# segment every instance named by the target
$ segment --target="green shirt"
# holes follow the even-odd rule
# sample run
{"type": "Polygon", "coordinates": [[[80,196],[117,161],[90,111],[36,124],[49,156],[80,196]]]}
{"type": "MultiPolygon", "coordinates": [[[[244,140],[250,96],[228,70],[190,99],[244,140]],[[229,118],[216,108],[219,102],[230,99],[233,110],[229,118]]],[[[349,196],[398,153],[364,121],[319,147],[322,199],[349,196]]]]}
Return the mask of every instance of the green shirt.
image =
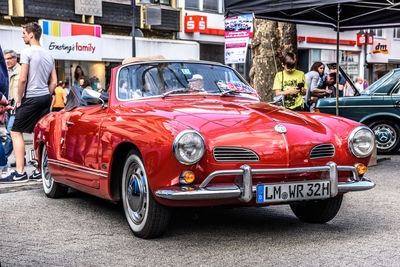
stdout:
{"type": "MultiPolygon", "coordinates": [[[[285,91],[290,89],[293,87],[297,87],[298,83],[303,83],[306,90],[308,89],[305,80],[305,76],[303,71],[296,70],[289,74],[289,73],[282,71],[276,74],[273,86],[273,90],[280,90],[285,91]],[[283,77],[283,82],[282,80],[283,77]]],[[[285,107],[289,109],[293,109],[299,107],[304,107],[303,97],[302,97],[301,93],[290,95],[284,95],[285,103],[285,107]]]]}

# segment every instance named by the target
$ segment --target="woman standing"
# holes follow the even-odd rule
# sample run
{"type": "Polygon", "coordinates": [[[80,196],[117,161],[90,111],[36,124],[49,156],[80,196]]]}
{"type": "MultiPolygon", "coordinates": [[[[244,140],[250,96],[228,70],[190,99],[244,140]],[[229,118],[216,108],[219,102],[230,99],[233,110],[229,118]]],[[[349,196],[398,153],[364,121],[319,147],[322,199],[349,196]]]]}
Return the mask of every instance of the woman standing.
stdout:
{"type": "Polygon", "coordinates": [[[84,77],[84,73],[81,67],[81,66],[77,65],[79,66],[76,66],[74,73],[74,81],[73,86],[80,86],[80,79],[83,79],[84,77]]]}
{"type": "Polygon", "coordinates": [[[318,89],[317,86],[319,82],[319,80],[323,77],[325,69],[325,65],[321,62],[314,62],[309,72],[305,74],[306,83],[308,87],[308,88],[304,101],[309,107],[311,109],[312,104],[316,102],[319,99],[317,98],[321,97],[328,94],[327,93],[325,89],[318,89]]]}

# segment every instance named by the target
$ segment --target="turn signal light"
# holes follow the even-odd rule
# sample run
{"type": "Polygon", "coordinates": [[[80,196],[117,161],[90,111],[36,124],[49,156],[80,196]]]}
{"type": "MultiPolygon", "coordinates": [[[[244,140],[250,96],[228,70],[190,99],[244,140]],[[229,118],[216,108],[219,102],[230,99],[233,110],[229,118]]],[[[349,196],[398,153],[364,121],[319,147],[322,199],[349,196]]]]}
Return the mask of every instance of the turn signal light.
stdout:
{"type": "Polygon", "coordinates": [[[358,173],[358,174],[362,174],[366,173],[367,169],[367,165],[366,167],[365,165],[361,163],[357,163],[355,166],[358,173]]]}
{"type": "Polygon", "coordinates": [[[316,108],[315,107],[314,112],[319,113],[320,113],[320,110],[316,108]]]}
{"type": "Polygon", "coordinates": [[[190,184],[194,182],[195,178],[195,174],[191,171],[185,171],[181,174],[180,179],[180,183],[183,184],[190,184]]]}

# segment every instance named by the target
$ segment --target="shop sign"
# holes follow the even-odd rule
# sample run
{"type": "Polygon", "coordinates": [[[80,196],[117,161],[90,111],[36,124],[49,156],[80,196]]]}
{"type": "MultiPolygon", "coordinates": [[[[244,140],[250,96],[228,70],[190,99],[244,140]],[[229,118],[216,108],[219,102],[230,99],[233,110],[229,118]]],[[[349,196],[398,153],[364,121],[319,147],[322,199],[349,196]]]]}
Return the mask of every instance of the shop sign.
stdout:
{"type": "MultiPolygon", "coordinates": [[[[365,34],[357,34],[357,45],[365,45],[365,34]]],[[[367,44],[369,45],[373,45],[374,38],[373,35],[368,35],[367,38],[367,44]]]]}
{"type": "Polygon", "coordinates": [[[185,26],[184,28],[185,32],[201,32],[205,33],[207,30],[207,16],[193,15],[189,15],[191,16],[185,16],[185,26]]]}
{"type": "Polygon", "coordinates": [[[233,17],[229,17],[225,19],[225,64],[240,63],[245,63],[246,59],[248,45],[251,33],[253,29],[253,15],[249,14],[250,15],[245,15],[233,17]]]}
{"type": "Polygon", "coordinates": [[[42,39],[41,39],[43,47],[48,50],[55,59],[68,60],[80,60],[101,61],[102,57],[102,53],[101,26],[97,25],[92,25],[72,23],[62,22],[57,21],[39,20],[43,30],[42,39]]]}
{"type": "Polygon", "coordinates": [[[102,15],[102,1],[100,0],[75,0],[75,14],[82,15],[97,16],[101,17],[102,15]]]}
{"type": "Polygon", "coordinates": [[[390,50],[390,41],[386,40],[377,40],[373,42],[372,53],[375,54],[389,54],[390,50]]]}

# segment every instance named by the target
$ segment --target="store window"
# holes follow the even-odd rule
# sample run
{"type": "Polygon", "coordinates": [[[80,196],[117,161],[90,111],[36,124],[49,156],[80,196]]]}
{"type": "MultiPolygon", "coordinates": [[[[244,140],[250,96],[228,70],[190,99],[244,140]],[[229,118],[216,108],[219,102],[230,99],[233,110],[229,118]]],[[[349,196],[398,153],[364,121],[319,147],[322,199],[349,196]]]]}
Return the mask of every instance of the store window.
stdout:
{"type": "Polygon", "coordinates": [[[153,3],[151,4],[156,4],[171,5],[170,2],[172,1],[168,0],[140,0],[139,3],[144,4],[153,3]]]}
{"type": "Polygon", "coordinates": [[[372,81],[373,82],[379,79],[392,70],[400,67],[400,64],[373,64],[372,81]]]}
{"type": "Polygon", "coordinates": [[[190,9],[199,10],[200,9],[199,0],[185,0],[185,7],[186,9],[190,9]]]}
{"type": "Polygon", "coordinates": [[[219,10],[219,1],[211,0],[203,0],[203,10],[205,11],[218,12],[219,10]]]}
{"type": "MultiPolygon", "coordinates": [[[[359,76],[359,65],[360,55],[358,51],[340,51],[339,58],[339,62],[341,67],[353,81],[359,76]]],[[[319,61],[325,64],[332,63],[336,62],[336,50],[318,49],[312,49],[310,59],[310,67],[314,62],[319,61]]]]}
{"type": "Polygon", "coordinates": [[[393,38],[398,39],[400,39],[400,28],[394,28],[393,31],[393,38]]]}
{"type": "Polygon", "coordinates": [[[383,29],[370,29],[370,32],[374,34],[374,37],[380,38],[384,38],[383,33],[383,29]]]}
{"type": "Polygon", "coordinates": [[[185,0],[185,8],[188,9],[198,10],[207,12],[218,13],[222,13],[222,0],[185,0]]]}

